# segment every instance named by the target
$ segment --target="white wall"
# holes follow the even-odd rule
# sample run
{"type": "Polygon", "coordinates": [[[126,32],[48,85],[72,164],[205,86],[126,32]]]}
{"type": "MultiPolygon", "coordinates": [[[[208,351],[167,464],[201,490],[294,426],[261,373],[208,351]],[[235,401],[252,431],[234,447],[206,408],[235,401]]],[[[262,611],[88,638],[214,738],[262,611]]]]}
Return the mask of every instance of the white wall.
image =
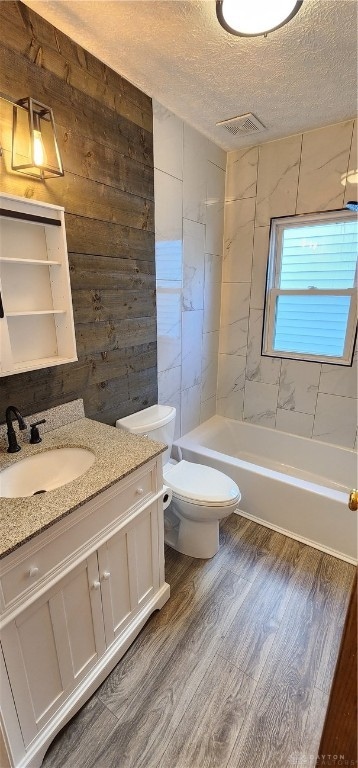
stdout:
{"type": "Polygon", "coordinates": [[[155,186],[155,222],[158,338],[158,386],[160,403],[174,405],[177,409],[176,436],[189,431],[216,412],[216,396],[220,317],[220,302],[224,214],[226,153],[176,116],[157,103],[153,101],[155,186]]]}
{"type": "Polygon", "coordinates": [[[226,188],[225,224],[218,390],[218,412],[229,417],[248,421],[352,448],[356,437],[357,409],[357,357],[353,368],[264,357],[260,355],[270,218],[285,215],[339,209],[349,200],[358,200],[356,185],[344,183],[347,173],[357,169],[357,127],[352,120],[254,147],[228,153],[226,188]]]}

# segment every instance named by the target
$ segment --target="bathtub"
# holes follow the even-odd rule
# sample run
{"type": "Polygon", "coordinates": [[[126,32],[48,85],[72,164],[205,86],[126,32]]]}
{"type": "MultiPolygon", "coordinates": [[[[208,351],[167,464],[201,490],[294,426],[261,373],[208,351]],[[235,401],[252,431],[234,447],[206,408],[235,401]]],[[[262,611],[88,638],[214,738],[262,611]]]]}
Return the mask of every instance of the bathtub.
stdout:
{"type": "Polygon", "coordinates": [[[216,415],[176,441],[173,448],[173,456],[213,467],[229,475],[239,486],[242,494],[239,513],[250,519],[350,563],[357,563],[357,525],[358,513],[348,509],[348,497],[351,489],[357,487],[357,464],[355,452],[341,447],[216,415]]]}

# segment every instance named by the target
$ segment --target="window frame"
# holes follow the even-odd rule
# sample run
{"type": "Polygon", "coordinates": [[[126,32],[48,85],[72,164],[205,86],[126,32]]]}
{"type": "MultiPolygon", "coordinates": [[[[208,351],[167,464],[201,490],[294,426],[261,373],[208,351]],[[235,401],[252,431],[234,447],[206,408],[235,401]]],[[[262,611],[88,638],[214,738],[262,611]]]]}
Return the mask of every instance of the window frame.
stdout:
{"type": "Polygon", "coordinates": [[[325,221],[338,223],[347,220],[357,220],[357,216],[354,212],[344,209],[319,213],[303,214],[272,218],[270,222],[269,245],[265,291],[261,354],[264,356],[345,366],[352,366],[357,329],[357,265],[355,275],[354,286],[350,289],[279,289],[282,258],[282,237],[284,229],[317,224],[322,225],[325,221]],[[273,349],[275,329],[275,310],[277,297],[281,295],[336,295],[350,295],[351,299],[347,325],[344,349],[342,357],[336,357],[278,350],[273,349]]]}

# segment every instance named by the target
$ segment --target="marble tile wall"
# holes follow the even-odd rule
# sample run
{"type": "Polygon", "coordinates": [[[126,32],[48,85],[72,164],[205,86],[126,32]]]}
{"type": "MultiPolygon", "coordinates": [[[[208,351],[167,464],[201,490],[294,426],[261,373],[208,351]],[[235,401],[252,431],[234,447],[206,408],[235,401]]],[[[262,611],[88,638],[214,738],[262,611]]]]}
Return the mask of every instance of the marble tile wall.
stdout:
{"type": "Polygon", "coordinates": [[[357,355],[352,368],[307,362],[276,359],[261,356],[261,343],[270,217],[337,209],[350,200],[357,200],[357,186],[351,183],[350,176],[357,168],[357,125],[350,120],[345,122],[262,145],[229,153],[227,165],[221,323],[219,343],[219,368],[217,398],[217,411],[232,418],[242,419],[296,434],[353,448],[356,438],[357,406],[357,355]]]}
{"type": "Polygon", "coordinates": [[[158,390],[160,403],[173,405],[177,408],[176,437],[189,431],[216,413],[216,405],[224,220],[226,153],[157,102],[153,102],[155,187],[155,214],[158,342],[158,390]]]}

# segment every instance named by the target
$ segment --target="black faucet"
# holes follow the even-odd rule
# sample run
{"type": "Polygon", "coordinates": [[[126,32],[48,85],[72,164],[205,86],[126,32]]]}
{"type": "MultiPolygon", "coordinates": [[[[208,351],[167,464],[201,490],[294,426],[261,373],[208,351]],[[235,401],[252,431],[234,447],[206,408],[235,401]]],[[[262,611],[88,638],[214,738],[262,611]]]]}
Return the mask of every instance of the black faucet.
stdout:
{"type": "Polygon", "coordinates": [[[15,406],[9,405],[6,410],[6,415],[7,433],[9,446],[7,450],[8,453],[13,453],[18,452],[22,448],[18,445],[15,431],[12,422],[11,414],[13,414],[17,420],[21,431],[25,430],[27,426],[22,416],[18,410],[15,406]]]}

